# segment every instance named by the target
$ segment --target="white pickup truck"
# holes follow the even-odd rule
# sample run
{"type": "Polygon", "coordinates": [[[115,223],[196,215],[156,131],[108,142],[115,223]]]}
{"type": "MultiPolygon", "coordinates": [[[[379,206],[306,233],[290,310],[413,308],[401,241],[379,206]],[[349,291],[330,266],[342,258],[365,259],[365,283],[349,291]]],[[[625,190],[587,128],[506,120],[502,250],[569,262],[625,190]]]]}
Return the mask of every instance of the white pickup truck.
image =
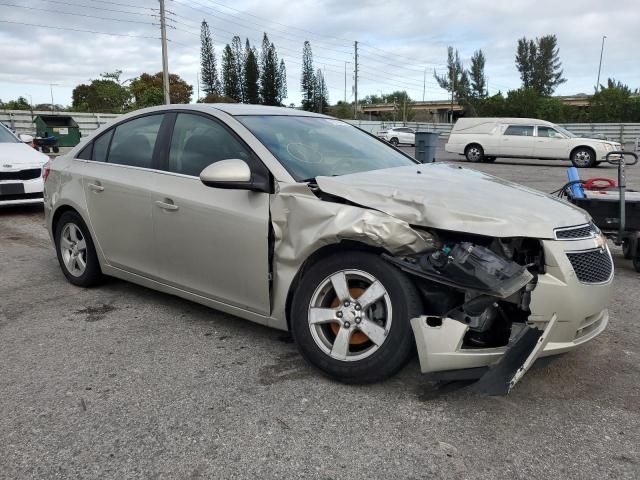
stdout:
{"type": "Polygon", "coordinates": [[[523,118],[460,118],[454,126],[445,148],[447,152],[465,155],[469,162],[493,162],[497,157],[514,158],[526,158],[570,160],[577,168],[593,167],[605,160],[606,153],[622,149],[619,143],[596,139],[582,138],[555,124],[542,120],[523,118]]]}

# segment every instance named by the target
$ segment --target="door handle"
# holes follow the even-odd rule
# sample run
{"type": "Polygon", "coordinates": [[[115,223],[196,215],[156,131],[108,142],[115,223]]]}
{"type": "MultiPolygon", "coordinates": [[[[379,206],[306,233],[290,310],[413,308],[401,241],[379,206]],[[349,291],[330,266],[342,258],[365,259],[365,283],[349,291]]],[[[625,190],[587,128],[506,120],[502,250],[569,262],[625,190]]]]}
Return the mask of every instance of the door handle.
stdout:
{"type": "Polygon", "coordinates": [[[169,203],[164,201],[155,201],[155,204],[160,208],[167,211],[176,211],[180,208],[179,207],[173,203],[169,203]]]}
{"type": "Polygon", "coordinates": [[[104,187],[98,182],[94,183],[89,183],[88,186],[92,191],[96,192],[100,192],[104,191],[104,187]]]}

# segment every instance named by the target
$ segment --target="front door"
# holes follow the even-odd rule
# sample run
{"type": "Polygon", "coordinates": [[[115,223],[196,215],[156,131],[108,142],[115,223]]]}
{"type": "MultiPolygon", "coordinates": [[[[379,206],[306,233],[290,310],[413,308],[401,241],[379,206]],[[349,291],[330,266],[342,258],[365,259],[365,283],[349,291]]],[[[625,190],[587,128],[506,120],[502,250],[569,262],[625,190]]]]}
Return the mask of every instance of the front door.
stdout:
{"type": "Polygon", "coordinates": [[[269,314],[269,195],[265,193],[208,187],[201,183],[198,176],[205,167],[217,161],[228,159],[242,159],[251,165],[256,159],[247,147],[226,126],[209,116],[189,113],[178,113],[171,138],[171,144],[164,166],[166,172],[158,176],[152,197],[154,230],[160,273],[163,282],[215,300],[261,314],[269,314]]]}
{"type": "Polygon", "coordinates": [[[534,150],[534,127],[527,125],[508,125],[502,135],[501,142],[500,155],[503,155],[513,157],[532,157],[534,150]]]}
{"type": "Polygon", "coordinates": [[[544,126],[537,126],[537,131],[535,141],[535,148],[534,155],[539,158],[558,159],[568,159],[570,154],[569,143],[563,135],[552,127],[544,126]]]}
{"type": "Polygon", "coordinates": [[[156,114],[137,118],[120,124],[115,128],[106,132],[94,141],[91,161],[85,163],[82,170],[83,184],[91,226],[95,234],[95,240],[110,265],[138,274],[153,276],[155,269],[155,259],[154,255],[151,192],[149,185],[153,183],[151,177],[155,174],[151,171],[154,148],[164,115],[156,114]]]}

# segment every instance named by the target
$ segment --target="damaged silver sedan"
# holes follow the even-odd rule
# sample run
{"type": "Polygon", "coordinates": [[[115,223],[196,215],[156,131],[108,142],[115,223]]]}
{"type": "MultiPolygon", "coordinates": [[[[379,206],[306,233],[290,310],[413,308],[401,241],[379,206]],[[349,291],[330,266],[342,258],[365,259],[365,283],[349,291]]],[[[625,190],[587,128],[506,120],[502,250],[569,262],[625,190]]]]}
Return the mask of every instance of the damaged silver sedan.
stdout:
{"type": "Polygon", "coordinates": [[[538,357],[565,352],[596,337],[607,325],[613,265],[605,240],[585,212],[557,199],[483,173],[447,164],[420,164],[384,142],[344,122],[324,116],[289,109],[243,105],[168,105],[136,111],[101,129],[69,153],[56,159],[45,170],[45,208],[47,225],[64,275],[73,285],[92,286],[106,274],[189,299],[274,328],[290,330],[304,358],[328,375],[345,382],[376,382],[397,373],[417,351],[423,372],[454,372],[477,377],[488,392],[507,392],[538,357]]]}

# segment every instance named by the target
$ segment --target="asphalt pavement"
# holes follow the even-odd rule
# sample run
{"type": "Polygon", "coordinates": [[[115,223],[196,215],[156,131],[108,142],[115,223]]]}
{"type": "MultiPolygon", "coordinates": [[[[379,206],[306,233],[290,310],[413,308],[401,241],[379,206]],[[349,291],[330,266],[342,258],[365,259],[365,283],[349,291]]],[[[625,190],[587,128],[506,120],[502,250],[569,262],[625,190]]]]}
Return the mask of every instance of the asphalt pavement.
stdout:
{"type": "MultiPolygon", "coordinates": [[[[114,279],[95,289],[80,289],[65,282],[43,223],[42,208],[17,207],[0,209],[0,479],[99,478],[175,478],[479,479],[640,478],[640,276],[614,247],[616,274],[610,326],[599,338],[545,366],[531,370],[506,398],[474,395],[459,383],[438,383],[420,374],[417,359],[393,379],[372,386],[351,386],[329,381],[304,363],[288,335],[177,298],[114,279]]],[[[564,184],[567,162],[499,160],[495,163],[468,166],[548,192],[564,184]]],[[[583,177],[616,176],[615,169],[609,166],[582,171],[583,177]]],[[[628,171],[628,184],[640,187],[640,167],[628,171]]],[[[460,160],[440,152],[438,160],[460,160]]]]}

